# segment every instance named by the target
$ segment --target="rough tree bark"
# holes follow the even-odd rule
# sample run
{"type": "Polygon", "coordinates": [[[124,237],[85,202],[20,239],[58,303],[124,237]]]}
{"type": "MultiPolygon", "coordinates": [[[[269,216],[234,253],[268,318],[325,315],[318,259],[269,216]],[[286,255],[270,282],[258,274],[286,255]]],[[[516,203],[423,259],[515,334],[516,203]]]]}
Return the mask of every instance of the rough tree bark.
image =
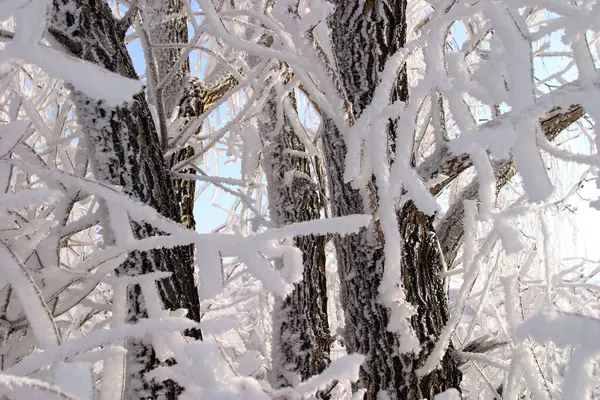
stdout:
{"type": "Polygon", "coordinates": [[[148,36],[153,47],[150,49],[155,63],[157,82],[153,82],[157,87],[158,95],[156,100],[160,102],[167,118],[171,118],[183,95],[188,83],[190,70],[188,57],[181,58],[185,51],[184,47],[158,47],[173,44],[188,44],[188,19],[183,0],[147,0],[147,8],[142,10],[142,15],[147,20],[148,36]],[[179,62],[179,67],[175,68],[179,62]]]}
{"type": "MultiPolygon", "coordinates": [[[[179,118],[187,123],[200,116],[217,102],[230,90],[237,85],[237,81],[230,75],[223,76],[208,85],[190,75],[189,57],[184,46],[189,41],[188,32],[188,15],[183,0],[147,0],[147,9],[142,10],[142,15],[146,21],[148,40],[147,57],[155,68],[154,74],[155,95],[156,99],[152,99],[159,115],[169,120],[179,118]]],[[[195,222],[193,211],[196,182],[194,179],[183,179],[177,178],[172,180],[182,223],[190,229],[195,229],[195,222]]],[[[182,143],[175,143],[172,150],[167,142],[170,138],[168,133],[161,136],[163,150],[167,151],[166,157],[169,170],[173,170],[175,166],[188,160],[193,163],[195,151],[193,146],[182,143]]],[[[196,175],[196,169],[189,165],[176,171],[188,175],[196,175]]],[[[193,245],[187,247],[193,257],[193,245]]]]}
{"type": "MultiPolygon", "coordinates": [[[[183,0],[148,0],[146,9],[142,10],[142,16],[146,19],[144,26],[148,28],[147,58],[155,63],[154,81],[156,97],[154,101],[159,114],[169,119],[182,119],[182,126],[201,116],[205,110],[211,107],[217,102],[230,90],[237,85],[237,81],[228,75],[216,80],[209,86],[190,74],[189,58],[183,45],[188,44],[188,17],[183,0]]],[[[173,190],[182,224],[189,229],[195,230],[196,226],[194,211],[196,180],[190,178],[197,174],[193,164],[195,153],[194,146],[183,143],[174,144],[173,148],[163,141],[172,139],[167,133],[161,139],[169,171],[185,174],[188,178],[184,179],[176,177],[173,180],[173,190]],[[176,166],[187,163],[189,164],[175,170],[176,166]]],[[[192,259],[194,258],[194,245],[189,245],[184,248],[192,259]]]]}
{"type": "MultiPolygon", "coordinates": [[[[274,75],[275,82],[257,119],[259,132],[265,145],[262,164],[266,176],[270,219],[276,228],[294,223],[319,219],[321,209],[325,207],[322,182],[322,164],[318,157],[309,155],[305,145],[298,135],[303,134],[298,116],[296,101],[292,92],[284,98],[281,93],[283,89],[282,85],[292,77],[292,72],[284,63],[277,63],[274,75]]],[[[320,373],[329,365],[331,340],[327,310],[327,288],[325,264],[325,236],[307,235],[294,238],[294,245],[302,251],[303,267],[302,281],[294,285],[292,292],[285,299],[275,298],[273,320],[272,367],[269,379],[274,387],[292,386],[320,373]]],[[[259,31],[260,41],[264,46],[269,46],[274,42],[272,37],[259,31]]],[[[250,56],[248,62],[251,67],[257,66],[262,59],[257,56],[250,56]]],[[[330,393],[326,390],[317,394],[317,398],[328,399],[330,393]]],[[[265,4],[257,4],[259,13],[264,11],[265,4]]],[[[265,7],[273,7],[276,1],[268,1],[265,7]]],[[[252,36],[254,30],[248,30],[247,35],[252,36]]]]}
{"type": "MultiPolygon", "coordinates": [[[[422,345],[421,354],[399,354],[399,337],[387,330],[390,317],[389,310],[379,302],[378,291],[382,277],[384,258],[382,233],[376,224],[358,234],[335,238],[341,287],[341,297],[346,319],[345,340],[349,351],[367,355],[357,386],[366,389],[365,399],[375,400],[382,391],[392,399],[433,398],[434,394],[459,385],[461,376],[454,359],[445,356],[439,369],[424,377],[417,377],[416,371],[429,353],[448,317],[448,302],[439,273],[441,269],[441,258],[433,227],[433,219],[419,212],[411,202],[398,212],[399,228],[405,244],[402,263],[402,273],[407,300],[413,304],[417,311],[411,322],[422,345]]],[[[338,0],[336,10],[329,20],[337,70],[342,80],[344,95],[352,107],[353,117],[357,117],[370,103],[381,72],[388,58],[404,44],[406,35],[405,0],[379,0],[349,2],[338,0]]],[[[330,189],[332,215],[337,216],[364,212],[365,206],[373,212],[377,203],[371,190],[370,204],[364,204],[364,197],[343,180],[346,150],[343,138],[330,120],[323,118],[323,138],[330,189]]],[[[406,75],[401,72],[391,100],[407,100],[406,75]]],[[[390,140],[390,153],[394,153],[394,143],[390,140]]]]}
{"type": "MultiPolygon", "coordinates": [[[[325,240],[323,236],[309,235],[295,238],[294,243],[302,252],[304,268],[302,281],[294,286],[293,292],[284,299],[276,299],[273,321],[273,361],[272,370],[273,382],[276,387],[295,385],[323,371],[330,363],[329,353],[331,340],[327,316],[327,295],[325,261],[325,240]]],[[[289,118],[297,117],[285,115],[284,104],[277,104],[278,97],[274,88],[272,94],[263,109],[263,114],[259,119],[259,130],[267,143],[264,153],[263,166],[266,174],[270,216],[276,228],[298,222],[308,221],[320,218],[321,202],[317,185],[311,171],[311,159],[299,154],[306,153],[305,147],[299,139],[289,118]]],[[[288,99],[291,106],[296,104],[291,94],[288,99]]]]}
{"type": "MultiPolygon", "coordinates": [[[[147,2],[147,9],[142,10],[142,15],[147,21],[148,35],[149,41],[147,51],[153,53],[145,56],[154,63],[155,73],[150,75],[156,80],[152,84],[156,86],[154,91],[156,98],[152,99],[161,117],[170,119],[176,113],[188,84],[190,73],[189,58],[184,56],[184,47],[154,47],[155,45],[184,44],[188,42],[187,14],[185,10],[183,0],[151,0],[147,2]]],[[[173,190],[181,222],[189,229],[195,230],[196,226],[193,212],[196,186],[196,181],[192,179],[182,179],[174,178],[173,183],[173,190]]],[[[194,147],[186,146],[165,155],[168,170],[171,171],[175,165],[194,156],[194,147]]],[[[194,258],[194,244],[182,248],[193,261],[194,258]]],[[[180,172],[193,176],[197,171],[189,166],[180,172]]],[[[187,118],[195,116],[186,110],[182,113],[180,109],[178,117],[187,118]]],[[[170,136],[166,132],[161,139],[163,149],[168,148],[168,143],[163,143],[170,136]]],[[[167,129],[166,123],[160,129],[167,129]]]]}
{"type": "MultiPolygon", "coordinates": [[[[176,221],[180,221],[171,180],[160,148],[158,135],[143,94],[136,95],[133,100],[124,106],[110,107],[103,102],[88,97],[75,89],[71,95],[75,105],[78,122],[83,128],[94,174],[96,179],[122,187],[126,194],[153,207],[163,215],[176,221]]],[[[130,78],[138,79],[123,41],[126,27],[115,20],[108,5],[100,0],[53,0],[49,31],[55,40],[72,55],[97,64],[109,70],[130,78]]],[[[117,270],[119,275],[137,275],[155,271],[172,271],[172,276],[157,283],[165,309],[173,310],[184,308],[188,310],[188,317],[196,321],[200,319],[199,301],[193,275],[193,262],[188,251],[180,248],[131,253],[128,258],[117,270]]],[[[181,389],[171,381],[158,382],[145,379],[145,375],[160,364],[151,345],[145,341],[128,341],[126,399],[176,398],[181,389]]],[[[132,323],[146,316],[144,301],[138,284],[128,289],[128,322],[132,323]]],[[[160,234],[148,224],[131,223],[135,236],[139,238],[160,234]]],[[[200,331],[194,330],[186,333],[195,338],[201,338],[200,331]]],[[[110,232],[106,224],[106,239],[110,241],[110,232]]]]}

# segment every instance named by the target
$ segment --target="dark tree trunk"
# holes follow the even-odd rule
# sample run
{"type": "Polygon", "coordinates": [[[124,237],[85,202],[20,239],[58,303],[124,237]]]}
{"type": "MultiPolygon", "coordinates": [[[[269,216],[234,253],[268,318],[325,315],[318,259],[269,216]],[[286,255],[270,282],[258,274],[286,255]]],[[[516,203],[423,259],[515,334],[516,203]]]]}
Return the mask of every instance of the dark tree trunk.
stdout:
{"type": "MultiPolygon", "coordinates": [[[[183,120],[183,126],[200,116],[217,102],[230,90],[237,85],[237,81],[230,76],[222,77],[209,86],[190,74],[189,56],[185,56],[184,48],[175,46],[167,48],[155,47],[155,45],[182,44],[188,43],[188,18],[183,0],[148,0],[148,10],[143,10],[142,15],[148,19],[148,34],[152,47],[148,50],[152,53],[150,59],[156,62],[155,86],[157,85],[156,96],[157,108],[168,118],[176,117],[183,120]]],[[[182,173],[188,176],[184,179],[176,177],[173,180],[173,191],[181,223],[189,229],[195,230],[196,226],[194,215],[196,180],[190,178],[197,174],[194,165],[195,146],[180,142],[175,144],[173,149],[163,144],[163,149],[167,149],[166,160],[169,171],[182,173]],[[188,165],[175,169],[176,165],[189,161],[188,165]]],[[[188,252],[190,258],[194,260],[194,244],[180,249],[188,252]]]]}
{"type": "Polygon", "coordinates": [[[412,361],[411,387],[416,387],[423,398],[433,399],[434,395],[451,387],[458,388],[463,375],[458,368],[456,360],[452,355],[452,345],[442,360],[440,367],[424,377],[417,379],[414,370],[421,367],[428,356],[446,323],[449,317],[449,298],[440,275],[443,270],[441,250],[433,224],[433,217],[428,216],[419,211],[413,203],[409,202],[399,213],[400,227],[400,232],[404,240],[404,245],[402,269],[403,284],[406,291],[407,300],[416,308],[416,312],[411,321],[413,327],[421,344],[422,349],[417,359],[411,359],[407,354],[406,362],[412,361]]]}
{"type": "MultiPolygon", "coordinates": [[[[155,100],[166,118],[171,118],[181,104],[182,99],[186,98],[190,73],[189,58],[184,56],[184,49],[180,47],[163,48],[153,47],[147,50],[152,52],[151,59],[156,61],[156,72],[154,85],[158,85],[155,100]]],[[[188,36],[187,15],[183,0],[149,0],[148,9],[143,11],[144,17],[148,19],[148,35],[152,46],[171,44],[184,44],[188,42],[188,36]]],[[[195,230],[196,226],[194,215],[194,210],[196,183],[195,179],[187,179],[173,178],[173,190],[180,220],[188,229],[195,230]]],[[[195,153],[193,146],[185,146],[170,152],[166,157],[167,169],[172,172],[176,165],[193,157],[195,153]]],[[[188,108],[180,107],[177,117],[187,119],[200,116],[188,108]]],[[[194,259],[194,245],[192,244],[181,249],[187,252],[190,259],[194,259]]],[[[179,172],[192,176],[196,174],[196,170],[192,167],[187,167],[179,172]]]]}
{"type": "MultiPolygon", "coordinates": [[[[365,399],[375,400],[380,392],[386,392],[391,399],[413,399],[428,398],[451,387],[459,387],[461,374],[452,358],[448,356],[444,358],[440,369],[424,377],[417,377],[416,371],[426,358],[448,317],[448,301],[439,274],[441,262],[431,218],[418,211],[410,202],[398,214],[400,232],[405,244],[402,266],[403,282],[407,300],[415,306],[417,312],[411,321],[422,346],[421,354],[399,354],[400,338],[387,330],[390,317],[389,309],[380,303],[378,296],[384,265],[383,236],[378,226],[374,225],[358,234],[335,238],[341,287],[341,296],[346,320],[345,339],[349,351],[367,355],[357,386],[366,389],[365,399]]],[[[401,0],[350,2],[338,0],[335,12],[329,19],[336,63],[346,97],[356,118],[370,104],[381,73],[388,58],[404,45],[406,32],[406,2],[401,0]]],[[[324,147],[330,188],[332,215],[339,216],[365,212],[364,196],[343,181],[346,152],[345,142],[331,120],[323,118],[324,147]]],[[[406,74],[402,70],[391,100],[407,100],[406,74]]],[[[371,195],[366,209],[373,211],[376,207],[374,183],[367,190],[371,195]]],[[[391,140],[389,146],[393,157],[394,144],[391,140]]]]}
{"type": "MultiPolygon", "coordinates": [[[[131,197],[150,205],[163,215],[176,221],[180,221],[172,183],[161,151],[158,135],[143,94],[139,94],[125,106],[111,107],[74,89],[72,96],[78,121],[82,127],[89,152],[94,174],[98,180],[123,187],[123,191],[131,197]]],[[[123,42],[124,30],[113,17],[108,5],[100,0],[54,0],[52,10],[51,34],[58,43],[74,56],[84,59],[127,77],[138,79],[123,42]]],[[[157,271],[172,271],[171,277],[158,282],[160,295],[166,309],[173,310],[184,308],[188,310],[188,317],[196,321],[200,319],[199,301],[193,275],[193,261],[184,247],[131,253],[128,258],[117,270],[119,275],[136,275],[157,271]]],[[[126,399],[176,398],[181,389],[172,382],[160,383],[144,379],[145,374],[159,365],[151,344],[145,341],[129,341],[128,347],[126,399]]],[[[131,323],[146,316],[144,301],[138,285],[129,288],[127,320],[131,323]]],[[[138,238],[161,234],[147,224],[134,224],[134,234],[138,238]]],[[[196,330],[187,333],[196,338],[201,338],[200,332],[196,330]]],[[[111,236],[106,224],[107,239],[111,236]]]]}
{"type": "MultiPolygon", "coordinates": [[[[295,244],[302,252],[304,268],[302,282],[294,285],[293,292],[284,299],[276,299],[273,326],[273,379],[276,387],[295,385],[323,371],[330,363],[329,351],[331,342],[327,315],[327,295],[325,261],[325,238],[321,236],[309,235],[293,239],[295,244]]],[[[297,152],[306,152],[305,147],[296,134],[287,116],[279,115],[277,111],[278,106],[274,100],[278,98],[274,89],[270,100],[265,104],[263,122],[259,123],[259,128],[263,137],[267,143],[263,164],[267,178],[270,215],[275,226],[280,227],[294,223],[319,219],[321,206],[317,184],[312,177],[310,158],[289,154],[290,150],[297,152]],[[295,174],[290,180],[285,179],[287,174],[295,174]],[[283,118],[284,122],[281,127],[278,122],[283,118]]],[[[282,112],[284,105],[279,105],[282,112]]]]}
{"type": "MultiPolygon", "coordinates": [[[[148,34],[152,45],[183,44],[188,43],[188,19],[183,0],[147,0],[148,10],[142,10],[142,15],[148,19],[148,34]]],[[[179,104],[188,83],[190,68],[187,56],[175,71],[171,71],[184,53],[183,47],[171,47],[167,48],[153,47],[152,51],[156,64],[156,69],[158,81],[154,83],[161,86],[158,94],[167,118],[170,118],[179,104]]]]}

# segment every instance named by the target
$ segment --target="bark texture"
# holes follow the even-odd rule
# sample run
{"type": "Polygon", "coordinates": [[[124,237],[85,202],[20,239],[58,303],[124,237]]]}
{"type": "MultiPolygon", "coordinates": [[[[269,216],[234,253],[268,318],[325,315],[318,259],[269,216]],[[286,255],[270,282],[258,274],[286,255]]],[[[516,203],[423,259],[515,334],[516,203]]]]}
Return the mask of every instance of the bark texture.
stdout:
{"type": "MultiPolygon", "coordinates": [[[[237,81],[230,76],[219,79],[210,86],[206,85],[196,77],[187,75],[186,80],[187,84],[178,98],[179,106],[178,114],[185,122],[184,126],[202,115],[205,111],[219,101],[226,93],[237,85],[237,81]]],[[[195,230],[196,224],[194,216],[194,209],[196,180],[176,178],[173,181],[174,191],[182,224],[190,229],[195,230]]],[[[167,159],[168,168],[172,172],[180,172],[189,176],[196,175],[197,171],[192,164],[195,162],[196,154],[194,146],[184,144],[169,152],[167,159]],[[175,170],[176,165],[188,161],[188,166],[175,170]]],[[[189,245],[188,250],[193,258],[194,250],[194,245],[189,245]]],[[[186,40],[179,36],[178,40],[187,41],[187,27],[185,33],[186,40]]],[[[174,60],[170,59],[172,64],[174,60]]]]}
{"type": "MultiPolygon", "coordinates": [[[[159,88],[158,95],[167,118],[170,118],[178,105],[187,85],[190,70],[188,57],[184,56],[184,48],[175,46],[170,48],[156,47],[151,48],[155,61],[159,88]],[[183,56],[183,60],[179,60],[183,56]]],[[[183,0],[147,0],[147,10],[143,10],[143,14],[148,20],[148,34],[152,45],[183,44],[188,43],[188,36],[187,15],[183,0]]]]}
{"type": "MultiPolygon", "coordinates": [[[[295,238],[294,243],[302,252],[304,269],[302,282],[294,285],[293,292],[284,299],[276,299],[273,323],[273,383],[278,387],[295,385],[323,371],[330,364],[330,334],[327,316],[327,295],[325,261],[325,240],[323,236],[309,235],[295,238]]],[[[305,152],[304,146],[294,131],[288,117],[284,116],[283,105],[276,103],[277,96],[275,90],[265,105],[259,128],[267,143],[263,163],[267,179],[270,216],[273,223],[277,227],[320,218],[321,204],[317,185],[312,176],[310,158],[291,154],[289,152],[305,152]]]]}
{"type": "MultiPolygon", "coordinates": [[[[180,219],[171,181],[160,147],[159,138],[143,94],[139,94],[128,104],[118,107],[109,107],[104,102],[93,99],[74,89],[72,96],[78,121],[83,128],[95,177],[101,181],[121,186],[126,194],[153,207],[163,215],[176,221],[180,219]]],[[[74,56],[97,64],[109,70],[130,78],[138,79],[123,42],[125,30],[113,17],[108,5],[100,0],[53,0],[52,19],[49,30],[55,40],[74,56]]],[[[184,247],[131,253],[117,271],[120,275],[136,275],[157,271],[172,271],[171,277],[158,282],[159,291],[165,308],[171,310],[186,308],[190,319],[200,321],[199,302],[193,274],[193,261],[184,247]]],[[[171,381],[160,383],[144,379],[145,374],[159,365],[151,344],[144,341],[128,341],[128,347],[126,399],[176,398],[181,389],[171,381]]],[[[128,322],[132,323],[146,316],[144,301],[139,286],[135,285],[128,289],[128,322]]],[[[139,224],[131,222],[134,234],[138,238],[161,234],[148,224],[139,224]]],[[[186,333],[196,338],[201,338],[201,331],[196,330],[186,333]]]]}
{"type": "MultiPolygon", "coordinates": [[[[188,119],[197,115],[181,107],[177,109],[185,95],[190,77],[189,59],[182,47],[172,47],[168,48],[154,47],[155,45],[184,44],[188,41],[187,15],[183,0],[149,0],[144,15],[147,20],[149,43],[151,47],[147,50],[152,53],[150,59],[155,61],[156,67],[155,81],[156,89],[156,106],[168,119],[177,112],[179,117],[188,119]]],[[[184,179],[174,178],[173,183],[173,191],[177,205],[178,214],[183,225],[190,229],[195,230],[194,206],[196,181],[192,179],[184,179]]],[[[171,172],[177,164],[194,156],[194,148],[190,146],[185,146],[171,152],[166,157],[167,168],[171,172]]],[[[182,251],[186,251],[190,259],[194,260],[194,244],[182,247],[182,251]]],[[[192,166],[180,171],[188,175],[195,175],[196,171],[192,166]]]]}
{"type": "MultiPolygon", "coordinates": [[[[237,81],[229,76],[218,79],[209,87],[197,78],[190,75],[189,57],[183,46],[157,47],[157,45],[182,44],[188,43],[188,19],[184,0],[148,0],[146,9],[141,14],[147,19],[150,59],[156,62],[156,93],[157,109],[168,118],[175,117],[183,119],[186,124],[201,116],[205,110],[211,107],[236,85],[237,81]]],[[[190,229],[195,230],[196,226],[194,211],[196,181],[192,179],[173,178],[173,191],[182,224],[190,229]]],[[[196,175],[196,170],[193,165],[188,165],[175,171],[175,166],[185,161],[194,162],[195,151],[193,146],[180,143],[168,152],[166,158],[169,171],[182,173],[189,176],[196,175]]],[[[181,249],[188,252],[190,258],[194,259],[194,245],[189,245],[181,249]]]]}
{"type": "MultiPolygon", "coordinates": [[[[357,386],[366,389],[365,399],[374,400],[384,391],[390,399],[408,399],[429,398],[451,387],[459,387],[461,374],[452,358],[445,356],[440,369],[420,379],[415,373],[430,351],[448,317],[448,301],[439,275],[441,260],[431,218],[419,212],[411,202],[398,212],[399,228],[405,243],[402,270],[407,299],[416,307],[417,312],[411,321],[422,346],[421,354],[399,354],[399,337],[387,330],[390,316],[389,310],[380,303],[378,296],[384,265],[383,236],[376,224],[358,234],[335,238],[341,287],[341,298],[346,320],[345,339],[349,352],[358,352],[367,355],[357,386]]],[[[341,77],[346,98],[352,107],[353,116],[357,117],[371,101],[385,63],[405,42],[406,30],[405,12],[407,2],[400,0],[349,2],[337,0],[335,12],[329,20],[337,70],[341,77]]],[[[373,187],[367,189],[364,196],[343,181],[346,151],[343,138],[330,120],[324,118],[322,129],[330,189],[332,215],[338,216],[364,212],[365,208],[373,211],[377,208],[373,187]]],[[[406,75],[401,72],[391,100],[407,100],[406,75]]],[[[389,148],[393,157],[394,143],[390,139],[389,148]]]]}

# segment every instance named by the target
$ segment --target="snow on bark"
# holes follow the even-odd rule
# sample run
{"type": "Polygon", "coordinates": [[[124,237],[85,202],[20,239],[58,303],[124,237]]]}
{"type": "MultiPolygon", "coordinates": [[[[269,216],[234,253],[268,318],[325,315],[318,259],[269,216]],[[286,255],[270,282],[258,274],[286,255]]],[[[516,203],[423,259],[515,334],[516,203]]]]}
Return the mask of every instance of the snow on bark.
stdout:
{"type": "MultiPolygon", "coordinates": [[[[362,366],[358,388],[367,388],[366,399],[376,399],[379,392],[386,390],[391,399],[413,398],[431,396],[450,387],[459,387],[460,374],[453,359],[449,355],[443,359],[444,367],[423,378],[418,378],[415,373],[420,361],[411,353],[399,356],[400,336],[387,330],[390,320],[390,311],[379,300],[378,291],[382,281],[384,257],[382,240],[377,226],[373,225],[359,233],[342,237],[334,235],[340,280],[341,297],[345,318],[344,340],[349,353],[367,354],[366,362],[362,366]]],[[[438,276],[441,266],[438,247],[434,240],[432,219],[418,211],[414,205],[408,204],[399,215],[403,236],[406,244],[403,255],[402,272],[407,298],[417,309],[411,321],[426,355],[448,318],[447,294],[443,290],[442,280],[438,276]]],[[[345,158],[345,143],[330,120],[324,119],[324,140],[325,160],[327,164],[331,208],[333,216],[352,214],[364,209],[362,193],[342,181],[345,158]]]]}
{"type": "MultiPolygon", "coordinates": [[[[158,136],[146,102],[142,94],[136,95],[131,103],[121,107],[111,107],[74,89],[72,96],[75,105],[78,123],[82,126],[96,179],[122,187],[124,192],[133,198],[151,206],[164,216],[179,221],[172,185],[159,144],[158,136]]],[[[50,33],[60,45],[73,55],[130,78],[138,79],[123,42],[124,33],[103,1],[55,0],[52,5],[50,33]]],[[[157,271],[172,271],[171,277],[158,281],[159,289],[165,308],[172,310],[183,308],[188,309],[188,317],[196,321],[200,319],[198,294],[195,288],[191,256],[179,246],[172,249],[153,250],[146,252],[132,252],[126,260],[117,270],[119,275],[137,275],[157,271]]],[[[164,384],[145,380],[143,376],[159,364],[151,344],[143,340],[133,341],[128,342],[128,381],[126,397],[130,399],[163,396],[174,399],[181,390],[171,381],[164,384]]],[[[144,300],[139,285],[128,288],[127,322],[135,322],[146,315],[144,300]]],[[[137,239],[160,234],[147,223],[141,224],[131,222],[131,229],[137,239]]],[[[104,222],[104,232],[108,244],[115,237],[111,232],[111,208],[106,207],[107,218],[104,222]]],[[[192,336],[200,338],[200,331],[194,329],[187,332],[192,336]]]]}
{"type": "Polygon", "coordinates": [[[47,14],[39,11],[48,8],[51,2],[47,0],[30,1],[20,6],[15,18],[17,22],[13,38],[3,49],[9,57],[21,58],[29,63],[36,64],[53,76],[61,78],[73,85],[77,89],[92,97],[103,100],[111,105],[118,105],[129,100],[143,88],[137,77],[124,77],[112,71],[108,71],[92,62],[75,58],[54,49],[41,45],[41,40],[46,29],[47,14]],[[97,85],[98,81],[102,81],[102,85],[97,85]]]}
{"type": "MultiPolygon", "coordinates": [[[[178,105],[186,87],[189,76],[189,61],[183,47],[174,46],[167,48],[152,47],[152,51],[156,64],[158,82],[154,83],[159,96],[158,101],[162,102],[162,106],[166,114],[167,119],[171,119],[173,113],[178,105]]],[[[184,0],[149,0],[147,4],[147,8],[142,10],[143,14],[147,19],[148,33],[153,46],[157,45],[178,44],[187,44],[188,38],[187,13],[185,9],[184,0]]]]}
{"type": "MultiPolygon", "coordinates": [[[[397,215],[404,246],[401,262],[402,290],[406,290],[406,298],[416,310],[411,319],[411,324],[421,344],[420,354],[401,354],[406,346],[399,332],[390,332],[389,328],[399,322],[391,319],[391,310],[383,304],[379,294],[385,266],[384,241],[380,223],[376,223],[358,234],[334,238],[338,260],[342,301],[346,317],[345,340],[349,351],[368,355],[362,367],[358,387],[366,389],[365,399],[375,399],[384,394],[393,399],[433,397],[434,394],[459,385],[461,374],[451,356],[444,357],[441,368],[424,377],[418,377],[415,373],[433,346],[448,317],[447,298],[439,274],[442,264],[431,217],[424,215],[409,201],[397,215]]],[[[406,35],[405,1],[375,1],[371,2],[338,2],[335,12],[329,19],[335,58],[347,97],[352,106],[355,117],[359,117],[373,99],[386,62],[404,43],[406,35]],[[349,30],[356,34],[348,35],[349,30]]],[[[376,181],[368,184],[364,194],[344,181],[344,173],[348,162],[355,163],[359,160],[346,160],[346,142],[332,121],[324,117],[322,126],[332,214],[336,216],[377,210],[376,181]]],[[[391,92],[390,101],[407,99],[406,75],[403,69],[391,92]]],[[[389,134],[389,152],[393,159],[395,151],[393,136],[389,134]]]]}
{"type": "MultiPolygon", "coordinates": [[[[307,235],[294,238],[294,243],[302,252],[303,269],[301,282],[295,284],[292,293],[282,299],[276,299],[273,314],[274,339],[272,356],[273,360],[273,382],[275,387],[294,386],[323,371],[330,363],[329,351],[331,342],[327,314],[327,293],[325,263],[325,236],[307,235]]],[[[282,98],[278,94],[277,88],[282,89],[281,83],[277,83],[263,109],[263,114],[259,119],[259,129],[268,144],[264,152],[263,165],[267,179],[270,217],[275,227],[282,227],[294,223],[319,219],[321,206],[317,184],[313,181],[311,169],[311,159],[301,154],[306,152],[305,147],[294,131],[294,125],[289,119],[296,118],[293,95],[289,95],[282,98]]]]}
{"type": "MultiPolygon", "coordinates": [[[[141,10],[144,17],[144,25],[148,30],[148,34],[152,47],[146,46],[146,58],[156,63],[151,67],[155,68],[154,80],[152,84],[155,106],[166,122],[161,129],[167,130],[166,119],[173,119],[176,112],[179,118],[189,119],[201,115],[188,108],[182,108],[181,104],[184,99],[184,93],[189,97],[191,84],[190,75],[189,57],[182,47],[159,48],[154,45],[184,44],[188,42],[187,14],[183,0],[152,0],[147,3],[148,7],[141,10]]],[[[181,223],[189,229],[195,230],[194,206],[196,186],[196,181],[191,179],[172,178],[174,196],[181,223]]],[[[193,157],[195,152],[193,146],[183,146],[174,150],[166,155],[167,168],[172,171],[177,164],[193,157]]],[[[194,244],[180,248],[187,253],[189,258],[193,260],[195,251],[194,244]]],[[[190,166],[180,171],[190,176],[196,176],[196,169],[190,166]]],[[[163,149],[168,146],[168,132],[162,132],[163,149]]]]}

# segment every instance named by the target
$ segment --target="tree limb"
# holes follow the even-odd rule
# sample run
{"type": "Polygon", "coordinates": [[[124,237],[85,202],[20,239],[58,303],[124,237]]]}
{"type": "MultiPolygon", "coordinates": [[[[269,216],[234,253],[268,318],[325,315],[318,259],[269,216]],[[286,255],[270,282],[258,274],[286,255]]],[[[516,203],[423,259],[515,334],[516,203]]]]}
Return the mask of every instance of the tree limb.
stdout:
{"type": "MultiPolygon", "coordinates": [[[[463,172],[473,165],[471,158],[468,154],[462,154],[458,155],[447,152],[442,154],[442,159],[433,168],[434,158],[439,158],[439,154],[435,154],[421,163],[417,169],[421,177],[426,181],[430,180],[441,174],[448,176],[445,180],[434,186],[430,190],[433,195],[439,195],[443,189],[463,172]]],[[[558,134],[582,117],[586,113],[580,105],[573,105],[566,109],[559,107],[550,110],[546,116],[540,120],[541,129],[546,138],[551,141],[555,139],[558,134]]],[[[499,124],[498,120],[495,120],[483,125],[485,127],[494,124],[499,124]]],[[[507,119],[513,117],[508,113],[498,119],[507,119]]]]}
{"type": "MultiPolygon", "coordinates": [[[[437,232],[438,237],[447,263],[450,269],[456,257],[463,238],[464,229],[462,221],[464,214],[464,201],[478,198],[479,182],[475,179],[466,187],[462,191],[459,198],[450,208],[440,223],[437,232]]],[[[556,108],[549,112],[547,117],[540,122],[541,128],[547,139],[552,141],[564,130],[583,116],[585,112],[581,106],[573,105],[565,112],[560,108],[556,108]]],[[[496,189],[498,193],[509,180],[517,174],[517,165],[510,159],[493,162],[496,179],[496,189]]],[[[472,161],[468,155],[461,155],[445,165],[454,167],[449,169],[449,174],[453,176],[430,190],[435,194],[439,194],[444,187],[461,173],[472,165],[472,161]]]]}

